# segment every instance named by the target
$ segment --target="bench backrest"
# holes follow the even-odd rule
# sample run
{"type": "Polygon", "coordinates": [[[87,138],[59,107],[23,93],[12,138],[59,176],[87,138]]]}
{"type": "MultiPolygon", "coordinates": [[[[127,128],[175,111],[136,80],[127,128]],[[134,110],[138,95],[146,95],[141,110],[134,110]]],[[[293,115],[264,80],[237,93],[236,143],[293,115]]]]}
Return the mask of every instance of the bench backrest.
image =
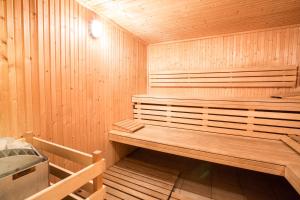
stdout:
{"type": "Polygon", "coordinates": [[[154,72],[150,72],[149,77],[150,87],[183,87],[187,88],[200,87],[226,88],[231,87],[238,88],[242,87],[251,88],[259,88],[266,87],[270,88],[275,87],[277,88],[282,87],[296,87],[297,70],[297,66],[282,66],[270,67],[260,66],[258,67],[247,67],[241,68],[223,69],[219,69],[207,71],[176,71],[154,72]]]}
{"type": "Polygon", "coordinates": [[[133,96],[132,100],[133,104],[134,118],[139,121],[147,124],[171,127],[228,134],[245,135],[272,138],[277,139],[281,134],[300,135],[300,100],[278,99],[271,98],[265,99],[205,99],[169,98],[145,96],[133,96]]]}

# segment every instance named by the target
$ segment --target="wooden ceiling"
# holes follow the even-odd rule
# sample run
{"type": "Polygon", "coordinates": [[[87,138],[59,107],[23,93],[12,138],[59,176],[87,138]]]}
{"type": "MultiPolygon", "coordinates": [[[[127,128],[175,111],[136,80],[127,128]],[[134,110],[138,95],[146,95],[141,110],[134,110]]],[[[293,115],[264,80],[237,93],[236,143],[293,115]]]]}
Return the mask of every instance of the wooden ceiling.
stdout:
{"type": "Polygon", "coordinates": [[[219,34],[252,30],[300,23],[300,0],[250,0],[246,1],[240,0],[77,0],[82,4],[98,13],[107,17],[114,21],[118,24],[149,43],[154,43],[166,41],[186,39],[219,34]]]}

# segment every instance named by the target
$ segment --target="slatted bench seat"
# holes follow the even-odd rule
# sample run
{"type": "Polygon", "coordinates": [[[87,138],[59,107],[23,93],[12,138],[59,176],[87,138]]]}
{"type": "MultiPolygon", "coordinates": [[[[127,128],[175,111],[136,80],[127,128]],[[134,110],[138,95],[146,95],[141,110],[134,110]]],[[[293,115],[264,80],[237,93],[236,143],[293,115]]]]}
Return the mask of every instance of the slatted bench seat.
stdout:
{"type": "Polygon", "coordinates": [[[266,99],[206,99],[208,98],[196,99],[170,98],[146,96],[134,96],[132,99],[133,103],[134,121],[145,124],[145,127],[138,130],[132,133],[118,130],[110,130],[110,140],[135,146],[164,152],[197,159],[263,172],[282,176],[286,177],[300,194],[300,181],[299,170],[300,168],[299,143],[290,136],[300,136],[300,101],[293,99],[274,99],[270,98],[266,99]]]}

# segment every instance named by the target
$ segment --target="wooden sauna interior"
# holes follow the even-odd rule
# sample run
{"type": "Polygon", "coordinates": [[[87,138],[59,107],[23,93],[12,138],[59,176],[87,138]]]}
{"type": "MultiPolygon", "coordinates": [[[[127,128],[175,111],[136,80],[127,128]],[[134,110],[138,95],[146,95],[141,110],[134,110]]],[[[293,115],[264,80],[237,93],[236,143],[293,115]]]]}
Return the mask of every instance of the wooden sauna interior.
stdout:
{"type": "MultiPolygon", "coordinates": [[[[103,176],[106,187],[106,199],[111,199],[232,200],[295,200],[300,199],[300,53],[300,0],[254,0],[250,1],[186,0],[0,0],[0,136],[21,137],[27,132],[33,132],[35,137],[88,153],[100,149],[106,161],[106,171],[103,176]],[[94,37],[92,23],[96,21],[99,37],[94,37]]],[[[50,159],[72,171],[79,170],[79,166],[62,158],[49,154],[50,159]]]]}

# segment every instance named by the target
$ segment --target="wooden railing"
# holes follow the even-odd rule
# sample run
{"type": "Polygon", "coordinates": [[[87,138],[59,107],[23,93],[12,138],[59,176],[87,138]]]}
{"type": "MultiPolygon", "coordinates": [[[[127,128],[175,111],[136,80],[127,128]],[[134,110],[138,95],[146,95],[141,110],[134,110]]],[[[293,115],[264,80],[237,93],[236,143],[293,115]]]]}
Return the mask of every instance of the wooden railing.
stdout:
{"type": "Polygon", "coordinates": [[[62,180],[37,193],[33,195],[25,200],[41,200],[50,199],[52,200],[61,199],[68,196],[68,197],[73,198],[77,196],[75,193],[79,188],[85,191],[90,194],[87,199],[98,199],[96,200],[104,199],[105,195],[105,186],[103,185],[103,181],[102,174],[105,170],[105,160],[101,156],[101,151],[94,151],[92,155],[79,151],[60,145],[35,137],[34,138],[32,133],[26,133],[24,136],[27,142],[31,143],[34,147],[40,150],[56,155],[74,162],[84,166],[86,166],[78,172],[74,173],[60,166],[58,166],[50,162],[49,167],[50,174],[62,180]]]}

